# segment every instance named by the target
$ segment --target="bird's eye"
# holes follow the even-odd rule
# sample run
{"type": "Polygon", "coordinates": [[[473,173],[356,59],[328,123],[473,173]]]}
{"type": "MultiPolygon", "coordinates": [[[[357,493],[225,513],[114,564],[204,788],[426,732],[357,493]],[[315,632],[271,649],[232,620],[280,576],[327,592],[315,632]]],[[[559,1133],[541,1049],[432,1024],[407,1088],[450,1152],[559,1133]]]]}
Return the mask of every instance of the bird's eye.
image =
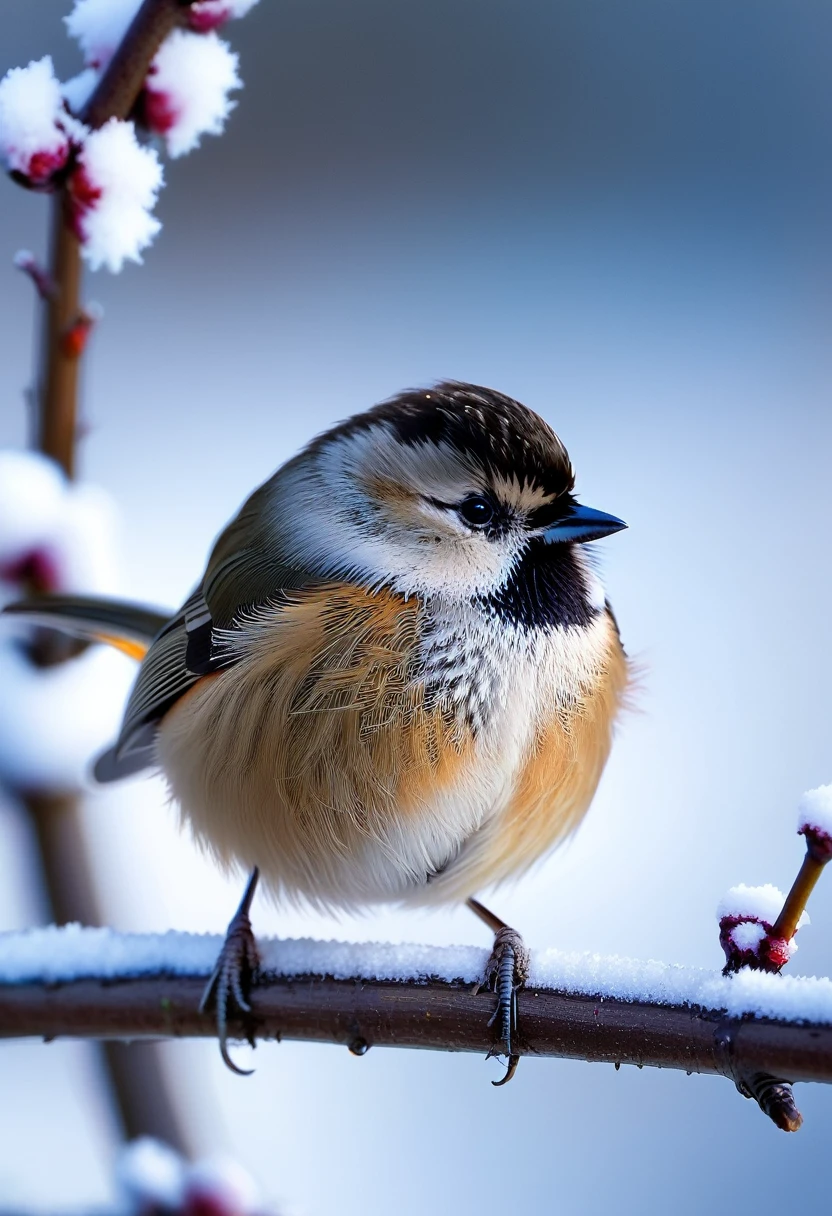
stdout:
{"type": "Polygon", "coordinates": [[[464,500],[457,508],[458,514],[470,527],[483,527],[490,523],[494,516],[494,506],[489,498],[479,495],[472,495],[464,500]]]}

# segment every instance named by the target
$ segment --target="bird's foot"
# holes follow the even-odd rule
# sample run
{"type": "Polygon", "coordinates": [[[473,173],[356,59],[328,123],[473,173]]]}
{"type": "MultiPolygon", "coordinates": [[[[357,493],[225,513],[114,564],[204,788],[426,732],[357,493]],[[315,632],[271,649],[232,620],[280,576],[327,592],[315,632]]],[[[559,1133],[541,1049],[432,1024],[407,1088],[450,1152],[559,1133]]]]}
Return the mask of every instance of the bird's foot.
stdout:
{"type": "Polygon", "coordinates": [[[200,1003],[200,1012],[204,1012],[213,1002],[216,1013],[216,1023],[221,1056],[227,1067],[237,1075],[250,1075],[253,1070],[242,1069],[233,1062],[228,1052],[227,1031],[228,1010],[230,1005],[245,1015],[252,1013],[248,997],[259,968],[259,954],[249,915],[252,900],[260,873],[255,869],[250,878],[240,906],[229,924],[221,951],[200,1003]]]}
{"type": "Polygon", "coordinates": [[[498,1087],[504,1085],[513,1077],[519,1062],[519,1055],[513,1050],[512,1035],[517,1028],[517,992],[528,980],[530,956],[522,937],[517,931],[507,926],[503,926],[496,930],[493,949],[486,966],[483,983],[477,985],[475,992],[485,985],[496,994],[497,1004],[488,1025],[497,1025],[498,1041],[489,1052],[487,1058],[504,1054],[508,1061],[506,1075],[499,1081],[491,1083],[498,1087]]]}

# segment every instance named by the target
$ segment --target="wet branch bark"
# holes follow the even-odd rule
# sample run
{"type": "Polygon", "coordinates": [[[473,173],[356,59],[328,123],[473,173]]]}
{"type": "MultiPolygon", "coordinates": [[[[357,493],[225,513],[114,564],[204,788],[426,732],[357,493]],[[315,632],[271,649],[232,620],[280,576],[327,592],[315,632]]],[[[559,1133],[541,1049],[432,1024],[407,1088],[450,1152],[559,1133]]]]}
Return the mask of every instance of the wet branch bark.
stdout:
{"type": "MultiPolygon", "coordinates": [[[[717,1010],[577,995],[550,989],[526,988],[519,995],[520,1048],[525,1055],[676,1069],[735,1078],[761,1072],[800,1081],[832,1082],[832,1025],[790,1022],[753,1017],[732,1018],[717,1010]]],[[[308,1040],[342,1045],[361,1055],[370,1045],[487,1053],[494,1041],[487,1024],[495,1000],[490,992],[473,993],[469,983],[442,981],[407,981],[335,980],[307,974],[291,978],[266,974],[258,982],[252,997],[252,1017],[229,1023],[237,1038],[308,1040]]],[[[0,985],[0,1037],[37,1036],[129,1040],[216,1036],[214,1017],[197,1011],[206,977],[157,975],[117,979],[83,978],[55,984],[0,985]]]]}

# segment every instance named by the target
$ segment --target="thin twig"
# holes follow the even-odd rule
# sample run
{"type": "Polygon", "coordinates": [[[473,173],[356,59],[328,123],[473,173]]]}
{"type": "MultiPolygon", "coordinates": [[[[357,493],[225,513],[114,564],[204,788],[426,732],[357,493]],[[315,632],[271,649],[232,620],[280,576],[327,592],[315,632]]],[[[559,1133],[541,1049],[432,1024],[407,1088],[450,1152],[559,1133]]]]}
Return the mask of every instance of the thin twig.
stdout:
{"type": "Polygon", "coordinates": [[[804,912],[810,896],[825,867],[832,858],[832,840],[826,832],[807,825],[800,830],[806,841],[806,854],[797,876],[787,896],[782,909],[772,929],[771,937],[790,941],[796,932],[801,917],[804,912]]]}

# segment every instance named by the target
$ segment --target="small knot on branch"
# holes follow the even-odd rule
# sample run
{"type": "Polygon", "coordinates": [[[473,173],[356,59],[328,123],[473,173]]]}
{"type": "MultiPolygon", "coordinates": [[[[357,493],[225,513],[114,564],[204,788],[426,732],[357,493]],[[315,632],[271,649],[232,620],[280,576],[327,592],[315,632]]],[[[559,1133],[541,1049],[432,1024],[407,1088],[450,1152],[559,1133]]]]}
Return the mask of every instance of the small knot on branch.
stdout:
{"type": "Polygon", "coordinates": [[[28,276],[34,285],[40,300],[49,301],[57,295],[57,286],[52,276],[47,269],[40,264],[33,253],[27,250],[21,250],[13,257],[13,265],[28,276]]]}

